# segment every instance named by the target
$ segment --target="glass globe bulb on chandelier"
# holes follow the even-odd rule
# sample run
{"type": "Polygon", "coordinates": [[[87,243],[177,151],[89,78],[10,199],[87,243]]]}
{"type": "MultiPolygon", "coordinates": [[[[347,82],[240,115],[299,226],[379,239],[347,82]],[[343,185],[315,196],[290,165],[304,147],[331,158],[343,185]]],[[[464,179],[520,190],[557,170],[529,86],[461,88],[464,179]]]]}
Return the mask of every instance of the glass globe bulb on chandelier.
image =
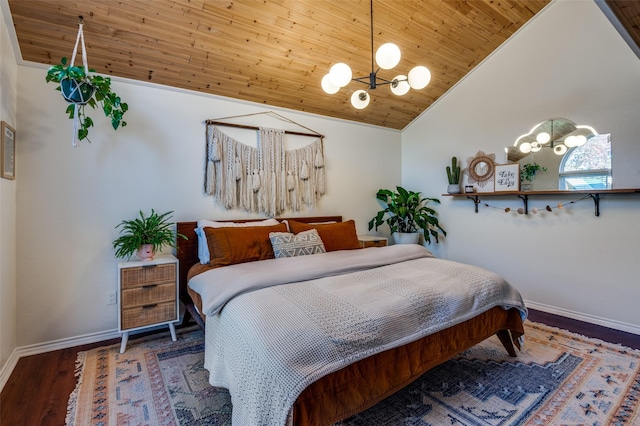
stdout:
{"type": "Polygon", "coordinates": [[[328,94],[334,94],[347,85],[352,81],[360,82],[368,86],[366,91],[362,89],[354,91],[351,97],[351,102],[354,108],[359,109],[366,108],[370,102],[370,96],[369,91],[375,89],[379,86],[388,84],[392,93],[399,96],[406,94],[410,89],[419,90],[427,86],[431,78],[431,73],[427,67],[419,65],[411,69],[407,75],[398,75],[391,80],[387,80],[377,75],[380,70],[388,70],[393,68],[400,62],[401,52],[398,46],[392,43],[386,43],[380,46],[375,54],[375,63],[374,65],[373,18],[373,0],[371,0],[370,16],[371,42],[371,73],[367,76],[353,78],[351,69],[346,63],[337,63],[332,66],[327,74],[322,78],[321,87],[328,94]],[[375,64],[379,69],[375,70],[375,64]]]}

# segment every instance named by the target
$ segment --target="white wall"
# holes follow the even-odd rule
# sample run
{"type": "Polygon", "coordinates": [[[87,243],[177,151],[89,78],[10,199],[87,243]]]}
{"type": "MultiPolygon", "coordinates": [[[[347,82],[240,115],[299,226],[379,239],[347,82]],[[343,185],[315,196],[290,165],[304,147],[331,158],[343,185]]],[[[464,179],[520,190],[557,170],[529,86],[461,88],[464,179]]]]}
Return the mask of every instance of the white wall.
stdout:
{"type": "MultiPolygon", "coordinates": [[[[463,160],[481,150],[503,159],[503,149],[537,123],[551,117],[564,117],[594,126],[599,132],[612,134],[614,188],[640,187],[640,62],[593,1],[559,1],[551,4],[403,132],[403,185],[433,195],[445,193],[447,185],[445,168],[454,154],[463,160]]],[[[593,201],[586,200],[549,213],[522,215],[504,213],[502,209],[523,207],[517,198],[486,198],[482,200],[501,209],[481,207],[477,215],[470,200],[441,196],[440,216],[448,235],[444,244],[432,248],[443,257],[479,265],[500,273],[521,290],[526,300],[549,310],[638,332],[640,325],[639,247],[640,229],[637,219],[640,206],[640,195],[622,196],[604,196],[601,201],[601,217],[595,218],[593,201]]],[[[567,196],[555,198],[530,198],[530,208],[569,202],[579,197],[567,196]]]]}
{"type": "MultiPolygon", "coordinates": [[[[16,180],[0,179],[0,371],[2,371],[14,350],[16,346],[16,260],[15,253],[16,195],[16,180]]],[[[20,144],[20,135],[16,121],[16,108],[17,64],[10,42],[2,11],[0,8],[0,121],[5,121],[18,132],[16,140],[20,144]]],[[[3,384],[2,376],[0,376],[0,389],[3,384]]],[[[17,169],[17,179],[19,179],[19,169],[17,169]]]]}
{"type": "MultiPolygon", "coordinates": [[[[131,107],[125,118],[129,125],[114,132],[105,118],[96,112],[92,117],[97,126],[90,130],[91,145],[82,141],[77,149],[71,147],[72,123],[64,114],[66,105],[52,84],[45,83],[45,70],[19,65],[18,92],[18,119],[20,126],[17,249],[18,293],[18,347],[113,329],[117,326],[116,305],[106,305],[106,293],[116,289],[117,270],[111,242],[117,237],[116,225],[122,220],[132,218],[141,210],[174,211],[175,221],[217,218],[248,217],[245,213],[224,211],[203,193],[203,170],[205,150],[205,119],[266,111],[263,106],[120,80],[113,82],[114,89],[131,107]]],[[[279,114],[325,135],[327,194],[320,200],[317,210],[299,213],[309,215],[339,214],[356,220],[360,232],[365,233],[368,220],[379,209],[374,193],[382,186],[400,182],[401,132],[291,111],[276,110],[279,114]]],[[[231,120],[243,124],[262,124],[269,127],[305,131],[284,122],[262,117],[231,120]]],[[[244,135],[249,143],[256,140],[253,132],[244,135]]]]}

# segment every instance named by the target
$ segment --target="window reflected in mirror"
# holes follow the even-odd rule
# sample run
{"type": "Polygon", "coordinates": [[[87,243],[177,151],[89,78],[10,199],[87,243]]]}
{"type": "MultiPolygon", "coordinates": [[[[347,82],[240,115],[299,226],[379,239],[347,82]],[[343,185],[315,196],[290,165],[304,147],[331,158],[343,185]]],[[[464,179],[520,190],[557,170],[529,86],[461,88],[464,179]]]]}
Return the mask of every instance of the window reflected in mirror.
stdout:
{"type": "Polygon", "coordinates": [[[605,135],[595,135],[590,138],[585,145],[572,148],[564,155],[560,164],[559,175],[559,189],[564,190],[612,189],[611,161],[611,149],[610,134],[605,135]]]}
{"type": "Polygon", "coordinates": [[[575,190],[612,189],[611,150],[611,139],[609,134],[599,134],[593,127],[586,125],[579,125],[570,120],[563,118],[553,118],[538,124],[527,133],[517,138],[512,146],[505,148],[507,164],[519,163],[521,171],[526,164],[538,164],[540,167],[532,182],[527,182],[527,187],[533,190],[575,190]]]}

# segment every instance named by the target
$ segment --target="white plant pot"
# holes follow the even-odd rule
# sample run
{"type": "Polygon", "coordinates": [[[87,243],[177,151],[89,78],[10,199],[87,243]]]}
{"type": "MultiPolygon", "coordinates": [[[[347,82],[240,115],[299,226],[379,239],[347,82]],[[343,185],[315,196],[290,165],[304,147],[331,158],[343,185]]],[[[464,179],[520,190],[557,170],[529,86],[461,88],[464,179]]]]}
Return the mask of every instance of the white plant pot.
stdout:
{"type": "Polygon", "coordinates": [[[148,261],[152,260],[155,254],[153,250],[153,245],[151,244],[145,244],[140,246],[137,253],[139,259],[143,261],[148,261]]]}
{"type": "Polygon", "coordinates": [[[405,233],[395,232],[397,233],[393,233],[394,242],[397,244],[419,244],[420,238],[420,233],[405,233]]]}
{"type": "Polygon", "coordinates": [[[452,194],[457,194],[461,192],[460,185],[458,184],[449,184],[448,186],[447,193],[452,194]]]}

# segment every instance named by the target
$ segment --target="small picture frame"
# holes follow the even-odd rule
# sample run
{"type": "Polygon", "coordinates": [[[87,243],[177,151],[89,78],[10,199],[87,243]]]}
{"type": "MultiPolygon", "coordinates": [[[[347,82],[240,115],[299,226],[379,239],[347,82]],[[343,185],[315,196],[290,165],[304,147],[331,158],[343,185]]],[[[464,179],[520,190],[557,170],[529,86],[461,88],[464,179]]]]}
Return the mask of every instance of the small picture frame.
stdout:
{"type": "Polygon", "coordinates": [[[1,127],[0,162],[1,176],[3,178],[13,180],[15,179],[15,145],[16,133],[14,129],[2,120],[1,127]]]}
{"type": "Polygon", "coordinates": [[[494,192],[509,191],[520,191],[520,172],[518,163],[513,164],[499,165],[495,165],[495,185],[494,192]]]}

